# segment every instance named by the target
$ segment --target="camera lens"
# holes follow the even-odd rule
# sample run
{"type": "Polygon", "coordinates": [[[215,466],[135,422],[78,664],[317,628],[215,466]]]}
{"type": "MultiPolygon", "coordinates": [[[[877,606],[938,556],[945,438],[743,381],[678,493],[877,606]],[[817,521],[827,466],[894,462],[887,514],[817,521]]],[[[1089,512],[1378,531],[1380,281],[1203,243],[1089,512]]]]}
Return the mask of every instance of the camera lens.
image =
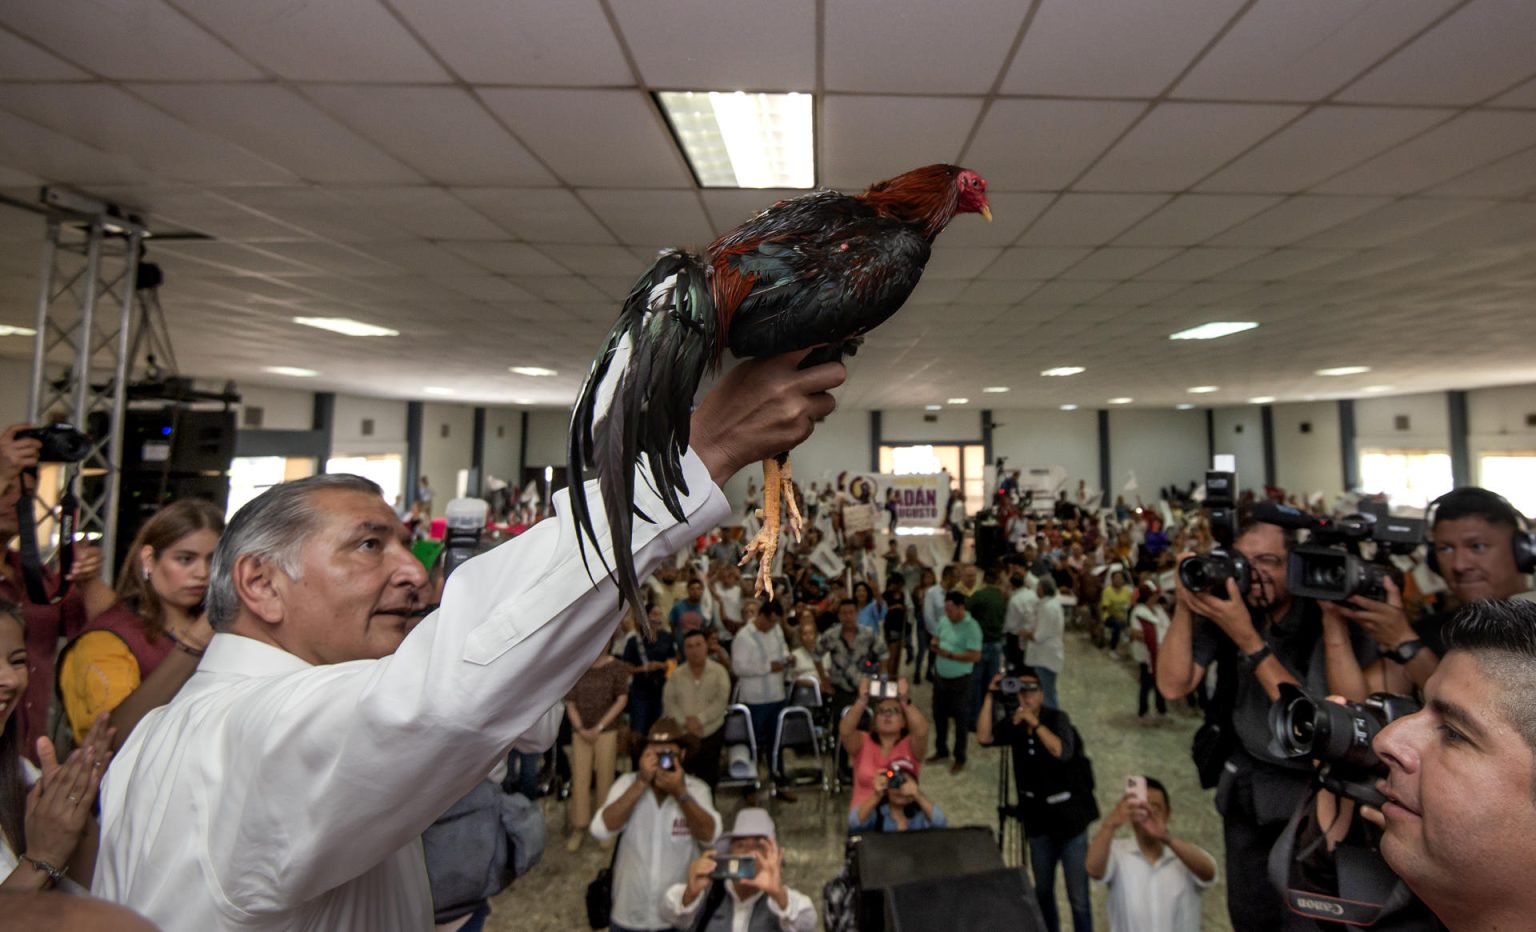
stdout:
{"type": "Polygon", "coordinates": [[[1303,697],[1295,699],[1288,705],[1286,712],[1287,732],[1291,749],[1300,753],[1310,753],[1316,737],[1316,707],[1311,701],[1303,697]]]}

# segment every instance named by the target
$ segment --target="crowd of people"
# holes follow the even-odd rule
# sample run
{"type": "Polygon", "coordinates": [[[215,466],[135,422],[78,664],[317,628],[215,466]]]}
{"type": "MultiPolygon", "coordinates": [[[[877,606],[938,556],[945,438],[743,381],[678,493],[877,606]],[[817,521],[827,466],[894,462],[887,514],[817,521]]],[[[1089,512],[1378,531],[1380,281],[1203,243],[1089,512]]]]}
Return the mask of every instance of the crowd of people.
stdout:
{"type": "MultiPolygon", "coordinates": [[[[0,651],[0,895],[57,889],[126,904],[170,929],[317,922],[332,928],[482,928],[493,896],[537,860],[549,825],[563,825],[568,850],[595,843],[612,862],[588,890],[588,917],[615,930],[851,928],[855,917],[832,876],[823,890],[793,890],[785,880],[785,845],[762,798],[793,805],[810,758],[845,796],[848,835],[939,830],[951,824],[924,768],[964,773],[976,746],[1005,748],[1044,928],[1091,929],[1090,882],[1105,883],[1112,930],[1198,929],[1201,893],[1222,875],[1235,930],[1313,928],[1270,863],[1278,845],[1310,851],[1304,893],[1343,898],[1344,849],[1365,839],[1405,885],[1385,928],[1473,927],[1514,901],[1500,883],[1533,860],[1496,847],[1529,821],[1536,720],[1519,696],[1536,670],[1536,605],[1522,602],[1536,559],[1523,517],[1493,492],[1459,488],[1433,503],[1424,551],[1395,557],[1379,591],[1330,602],[1292,593],[1287,576],[1296,533],[1243,516],[1225,542],[1189,490],[1167,489],[1156,504],[1099,506],[1083,485],[1041,508],[1005,477],[971,532],[946,508],[957,548],[918,545],[882,531],[846,531],[840,518],[847,492],[834,482],[797,490],[808,531],[782,545],[771,599],[751,591],[756,567],[739,565],[757,515],[725,504],[717,486],[752,457],[706,462],[689,454],[698,483],[684,522],[637,532],[647,611],[615,622],[611,594],[592,590],[547,520],[446,578],[409,554],[398,517],[365,479],[326,476],[274,488],[229,522],[207,502],[177,501],[143,523],[108,588],[100,552],[81,544],[66,575],[44,569],[40,599],[16,550],[0,566],[0,651]],[[1204,721],[1187,762],[1214,791],[1225,843],[1219,858],[1174,832],[1169,789],[1155,776],[1130,775],[1121,796],[1100,793],[1082,733],[1061,700],[1071,630],[1127,668],[1124,708],[1152,726],[1183,701],[1204,721]],[[1368,800],[1321,778],[1313,760],[1276,747],[1271,709],[1294,689],[1360,704],[1376,693],[1409,697],[1424,710],[1380,724],[1378,797],[1368,800]],[[1515,816],[1457,843],[1431,807],[1465,820],[1482,810],[1455,787],[1477,777],[1515,816]],[[1189,586],[1179,563],[1225,546],[1244,561],[1246,585],[1189,586]],[[799,709],[815,724],[809,745],[783,746],[785,714],[799,709]],[[177,865],[207,881],[188,895],[172,878],[177,865]],[[741,794],[732,830],[725,833],[725,793],[741,794]],[[1065,886],[1068,921],[1056,902],[1058,872],[1065,886]]],[[[39,448],[12,426],[0,438],[0,537],[13,538],[39,448]]],[[[809,421],[784,424],[740,449],[762,450],[810,430],[809,421]]],[[[804,399],[824,391],[778,371],[780,391],[804,399]]]]}

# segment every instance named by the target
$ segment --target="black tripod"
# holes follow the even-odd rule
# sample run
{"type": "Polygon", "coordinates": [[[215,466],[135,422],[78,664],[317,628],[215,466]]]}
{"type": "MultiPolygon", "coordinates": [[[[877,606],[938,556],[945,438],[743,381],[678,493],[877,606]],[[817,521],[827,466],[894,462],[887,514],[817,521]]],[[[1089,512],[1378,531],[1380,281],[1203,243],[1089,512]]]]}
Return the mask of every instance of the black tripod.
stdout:
{"type": "Polygon", "coordinates": [[[1025,838],[1022,808],[1018,801],[1013,799],[1013,779],[1011,747],[999,743],[998,796],[998,843],[1004,863],[1011,867],[1026,867],[1025,838]]]}

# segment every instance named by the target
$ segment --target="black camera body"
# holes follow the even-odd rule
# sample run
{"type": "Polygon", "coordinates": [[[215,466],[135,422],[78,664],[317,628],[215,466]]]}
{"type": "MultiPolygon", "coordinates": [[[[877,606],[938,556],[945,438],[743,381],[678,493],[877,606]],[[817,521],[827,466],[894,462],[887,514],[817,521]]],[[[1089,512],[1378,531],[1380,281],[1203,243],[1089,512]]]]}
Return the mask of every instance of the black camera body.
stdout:
{"type": "Polygon", "coordinates": [[[675,753],[671,751],[662,751],[658,753],[657,761],[657,765],[660,770],[669,772],[677,769],[677,763],[675,753]]]}
{"type": "Polygon", "coordinates": [[[1255,508],[1255,518],[1281,527],[1309,531],[1308,543],[1291,549],[1287,571],[1287,585],[1293,595],[1324,601],[1342,601],[1358,596],[1378,601],[1386,600],[1385,580],[1392,577],[1401,589],[1401,580],[1389,559],[1392,554],[1409,554],[1425,539],[1425,522],[1421,519],[1397,517],[1379,513],[1352,514],[1338,519],[1315,516],[1291,507],[1263,502],[1255,508]],[[1361,545],[1368,542],[1374,545],[1374,555],[1369,560],[1361,555],[1361,545]]]}
{"type": "Polygon", "coordinates": [[[1389,723],[1418,711],[1420,706],[1413,697],[1375,692],[1363,702],[1337,703],[1317,700],[1293,684],[1283,684],[1269,715],[1272,735],[1284,756],[1319,760],[1324,765],[1318,774],[1326,788],[1372,806],[1382,806],[1386,800],[1374,786],[1375,779],[1385,774],[1385,767],[1372,749],[1372,741],[1389,723]]]}
{"type": "Polygon", "coordinates": [[[41,442],[40,461],[54,463],[78,463],[89,455],[93,442],[89,436],[71,425],[64,423],[57,423],[18,431],[16,439],[34,439],[41,442]]]}
{"type": "Polygon", "coordinates": [[[1237,529],[1236,496],[1237,476],[1235,472],[1209,471],[1206,475],[1204,505],[1217,546],[1209,554],[1188,558],[1178,565],[1179,580],[1188,591],[1206,593],[1222,599],[1227,599],[1227,579],[1235,580],[1239,593],[1247,593],[1252,581],[1252,569],[1246,558],[1233,547],[1237,529]]]}
{"type": "Polygon", "coordinates": [[[896,789],[904,785],[908,779],[908,775],[904,770],[900,770],[893,768],[889,768],[884,771],[887,782],[887,789],[896,789]]]}

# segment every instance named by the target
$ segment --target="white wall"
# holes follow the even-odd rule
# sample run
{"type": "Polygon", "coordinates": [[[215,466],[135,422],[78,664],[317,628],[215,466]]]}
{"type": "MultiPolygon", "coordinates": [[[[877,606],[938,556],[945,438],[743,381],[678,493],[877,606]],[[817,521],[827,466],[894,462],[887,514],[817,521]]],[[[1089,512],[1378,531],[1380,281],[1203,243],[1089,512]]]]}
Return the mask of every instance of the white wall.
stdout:
{"type": "Polygon", "coordinates": [[[1449,446],[1449,412],[1445,393],[1432,393],[1357,400],[1354,405],[1357,450],[1372,447],[1391,449],[1430,449],[1447,450],[1449,446]],[[1397,430],[1394,422],[1397,415],[1408,415],[1409,431],[1397,430]]]}
{"type": "Polygon", "coordinates": [[[520,484],[520,467],[518,462],[521,438],[521,410],[510,408],[488,408],[486,414],[486,428],[484,444],[484,466],[487,476],[494,476],[515,486],[520,484]]]}
{"type": "MultiPolygon", "coordinates": [[[[30,357],[26,358],[7,357],[0,360],[0,430],[9,425],[23,422],[26,418],[31,370],[30,357]]],[[[22,338],[12,337],[13,341],[22,338]]]]}
{"type": "Polygon", "coordinates": [[[1536,384],[1469,391],[1467,396],[1469,447],[1474,463],[1481,453],[1507,450],[1536,451],[1536,426],[1527,426],[1526,417],[1536,413],[1536,384]]]}
{"type": "MultiPolygon", "coordinates": [[[[1184,488],[1192,480],[1200,481],[1208,467],[1206,420],[1204,412],[1199,410],[1111,409],[1109,413],[1110,449],[1110,468],[1109,499],[1112,503],[1117,495],[1125,494],[1128,502],[1134,502],[1137,495],[1149,503],[1159,498],[1158,490],[1171,484],[1184,488]],[[1138,491],[1126,493],[1124,487],[1133,470],[1137,481],[1138,491]]],[[[1088,476],[1090,488],[1098,485],[1096,476],[1088,476]]]]}
{"type": "Polygon", "coordinates": [[[461,405],[425,403],[423,407],[422,430],[422,445],[418,475],[427,476],[434,493],[434,513],[442,514],[442,506],[457,494],[457,476],[459,471],[469,469],[473,460],[473,407],[461,405]]]}
{"type": "MultiPolygon", "coordinates": [[[[886,444],[945,442],[982,443],[981,411],[967,408],[953,408],[937,412],[885,409],[881,415],[881,443],[886,444]],[[926,417],[933,417],[935,421],[927,422],[926,417]]],[[[865,468],[868,463],[860,462],[860,468],[865,468]]]]}
{"type": "Polygon", "coordinates": [[[1305,403],[1275,405],[1273,421],[1276,467],[1276,483],[1290,493],[1306,496],[1321,492],[1329,503],[1343,491],[1342,459],[1338,404],[1335,400],[1305,403]],[[1302,433],[1302,425],[1310,426],[1310,432],[1302,433]]]}
{"type": "Polygon", "coordinates": [[[1264,484],[1264,449],[1260,405],[1247,405],[1238,407],[1214,409],[1214,454],[1231,454],[1235,456],[1240,489],[1261,492],[1264,484]]]}
{"type": "Polygon", "coordinates": [[[1007,458],[1006,469],[1058,466],[1064,467],[1069,479],[1068,487],[1075,490],[1078,479],[1086,479],[1090,486],[1097,486],[1099,477],[1099,452],[1097,414],[1094,410],[1063,411],[1057,410],[993,409],[993,456],[1007,458]]]}
{"type": "Polygon", "coordinates": [[[333,453],[360,455],[398,453],[403,457],[406,453],[406,435],[407,403],[402,401],[337,394],[335,405],[335,420],[332,444],[333,453]],[[365,419],[373,419],[374,433],[370,436],[363,436],[361,423],[365,419]]]}
{"type": "MultiPolygon", "coordinates": [[[[242,408],[258,407],[262,409],[263,422],[260,429],[275,430],[309,430],[313,428],[314,404],[314,393],[309,391],[266,386],[240,384],[237,389],[242,398],[242,408]]],[[[244,410],[239,419],[240,429],[247,429],[244,410]]]]}

